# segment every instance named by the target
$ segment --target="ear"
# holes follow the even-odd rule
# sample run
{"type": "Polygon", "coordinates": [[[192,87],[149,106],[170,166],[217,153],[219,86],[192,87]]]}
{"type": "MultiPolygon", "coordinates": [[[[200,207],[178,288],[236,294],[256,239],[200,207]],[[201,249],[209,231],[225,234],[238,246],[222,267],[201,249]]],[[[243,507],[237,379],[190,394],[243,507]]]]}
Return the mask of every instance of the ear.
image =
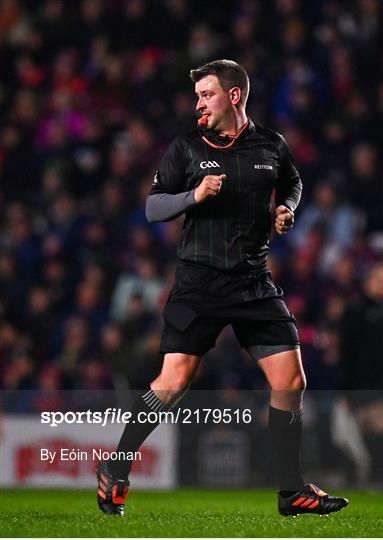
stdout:
{"type": "Polygon", "coordinates": [[[242,93],[240,88],[238,87],[234,87],[229,90],[229,94],[231,102],[234,105],[239,105],[237,104],[241,101],[241,97],[242,93]]]}

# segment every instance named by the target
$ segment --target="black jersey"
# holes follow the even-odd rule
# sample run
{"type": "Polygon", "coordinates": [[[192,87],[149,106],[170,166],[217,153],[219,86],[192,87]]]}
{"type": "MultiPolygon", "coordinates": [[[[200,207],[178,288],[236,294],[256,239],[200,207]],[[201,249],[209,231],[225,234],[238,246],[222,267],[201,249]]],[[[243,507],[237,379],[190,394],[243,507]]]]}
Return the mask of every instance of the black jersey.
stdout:
{"type": "Polygon", "coordinates": [[[226,174],[226,178],[218,195],[207,199],[199,204],[193,204],[186,209],[183,230],[178,246],[177,255],[178,259],[229,272],[245,268],[265,271],[272,222],[271,215],[272,193],[275,188],[275,205],[283,204],[294,211],[300,200],[302,184],[284,138],[278,133],[250,121],[248,127],[240,135],[232,147],[225,149],[212,147],[203,140],[202,135],[215,145],[223,146],[231,140],[227,137],[223,137],[212,131],[201,128],[175,138],[162,159],[149,196],[155,194],[176,194],[193,191],[202,181],[206,175],[226,174]]]}

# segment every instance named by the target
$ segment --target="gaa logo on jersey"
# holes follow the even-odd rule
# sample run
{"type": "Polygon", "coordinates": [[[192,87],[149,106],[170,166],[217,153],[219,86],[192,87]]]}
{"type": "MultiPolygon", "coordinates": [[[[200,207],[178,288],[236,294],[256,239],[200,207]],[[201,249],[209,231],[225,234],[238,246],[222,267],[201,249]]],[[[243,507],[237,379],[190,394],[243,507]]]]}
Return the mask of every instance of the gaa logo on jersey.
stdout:
{"type": "Polygon", "coordinates": [[[200,168],[204,169],[209,168],[218,168],[221,166],[215,161],[202,161],[200,164],[200,168]]]}

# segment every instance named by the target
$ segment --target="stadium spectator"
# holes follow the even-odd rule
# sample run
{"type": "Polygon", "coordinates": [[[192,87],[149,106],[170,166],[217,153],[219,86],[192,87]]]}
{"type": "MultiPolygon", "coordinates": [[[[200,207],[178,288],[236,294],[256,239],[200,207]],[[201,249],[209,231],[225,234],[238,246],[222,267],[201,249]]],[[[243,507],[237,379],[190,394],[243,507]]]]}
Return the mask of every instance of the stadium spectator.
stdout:
{"type": "Polygon", "coordinates": [[[363,283],[363,293],[360,298],[349,302],[346,308],[341,331],[342,357],[345,374],[345,388],[356,390],[381,390],[383,386],[383,367],[380,361],[380,354],[383,344],[382,326],[383,322],[383,263],[378,263],[370,269],[363,283]]]}

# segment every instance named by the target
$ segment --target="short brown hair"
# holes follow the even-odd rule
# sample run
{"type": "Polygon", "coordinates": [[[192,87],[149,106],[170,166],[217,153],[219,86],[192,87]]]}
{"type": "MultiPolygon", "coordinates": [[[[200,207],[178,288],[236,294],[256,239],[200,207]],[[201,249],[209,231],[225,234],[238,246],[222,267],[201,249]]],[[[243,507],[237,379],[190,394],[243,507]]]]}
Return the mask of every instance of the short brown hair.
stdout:
{"type": "Polygon", "coordinates": [[[195,83],[209,75],[215,75],[219,80],[220,84],[224,90],[228,90],[234,87],[238,87],[241,89],[242,95],[241,101],[245,106],[249,93],[250,86],[248,74],[244,68],[234,61],[225,59],[213,61],[190,71],[190,78],[195,83]]]}

